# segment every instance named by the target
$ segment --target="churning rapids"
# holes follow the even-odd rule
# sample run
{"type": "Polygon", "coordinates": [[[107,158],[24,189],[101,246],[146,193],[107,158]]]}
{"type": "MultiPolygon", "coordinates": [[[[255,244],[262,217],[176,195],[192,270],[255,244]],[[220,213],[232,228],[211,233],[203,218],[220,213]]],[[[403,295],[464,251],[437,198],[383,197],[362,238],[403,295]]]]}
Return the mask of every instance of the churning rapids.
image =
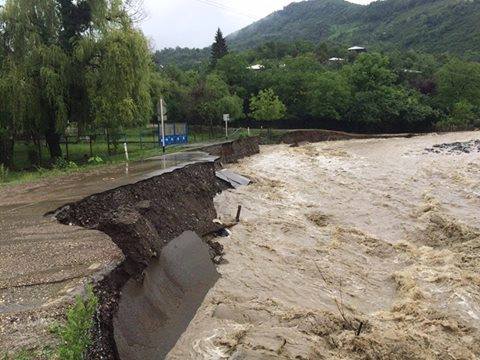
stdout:
{"type": "Polygon", "coordinates": [[[209,292],[186,331],[168,355],[169,359],[477,359],[480,355],[480,155],[476,152],[425,152],[434,145],[477,140],[480,134],[471,132],[405,138],[340,141],[296,146],[280,145],[263,147],[260,155],[244,159],[229,168],[254,180],[254,185],[221,193],[214,201],[220,218],[232,217],[240,203],[243,207],[242,220],[229,237],[219,240],[225,248],[225,261],[217,269],[222,276],[209,292]]]}

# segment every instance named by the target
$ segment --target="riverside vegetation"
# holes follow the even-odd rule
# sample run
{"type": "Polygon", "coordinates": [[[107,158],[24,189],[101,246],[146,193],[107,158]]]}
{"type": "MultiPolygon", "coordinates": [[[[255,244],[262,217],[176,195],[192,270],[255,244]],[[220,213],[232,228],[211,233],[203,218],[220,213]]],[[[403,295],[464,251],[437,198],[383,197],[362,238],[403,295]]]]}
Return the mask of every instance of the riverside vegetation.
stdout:
{"type": "MultiPolygon", "coordinates": [[[[290,41],[270,42],[239,52],[233,37],[225,39],[219,29],[209,59],[183,63],[181,68],[167,63],[172,60],[163,51],[153,54],[146,39],[131,16],[132,0],[45,0],[33,2],[26,0],[8,0],[0,10],[0,93],[3,100],[0,106],[0,162],[4,179],[7,169],[16,170],[19,164],[15,156],[16,143],[26,143],[29,153],[41,155],[43,147],[47,147],[53,164],[64,155],[61,144],[63,135],[73,124],[78,134],[103,133],[108,137],[125,129],[144,126],[155,119],[156,103],[161,96],[167,100],[169,120],[210,126],[222,125],[222,114],[227,113],[241,125],[300,128],[323,128],[362,132],[395,132],[468,129],[478,126],[480,114],[480,65],[473,56],[457,57],[453,48],[450,53],[432,54],[377,43],[376,50],[365,54],[348,54],[346,44],[331,39],[327,42],[290,41]],[[345,61],[328,61],[331,56],[341,57],[345,61]]],[[[400,0],[387,0],[383,6],[392,7],[391,16],[405,8],[400,0]]],[[[196,51],[197,56],[209,51],[196,51]]]]}

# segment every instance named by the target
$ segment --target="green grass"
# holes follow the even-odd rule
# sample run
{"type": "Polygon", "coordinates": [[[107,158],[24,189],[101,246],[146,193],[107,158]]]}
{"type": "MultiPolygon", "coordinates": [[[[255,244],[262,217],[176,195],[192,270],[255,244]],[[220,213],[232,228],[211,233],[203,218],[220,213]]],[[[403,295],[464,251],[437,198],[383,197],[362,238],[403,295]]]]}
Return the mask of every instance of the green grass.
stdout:
{"type": "Polygon", "coordinates": [[[55,348],[47,346],[40,350],[33,349],[31,350],[23,350],[12,355],[3,354],[0,358],[2,360],[77,360],[84,360],[86,351],[91,344],[91,332],[94,322],[94,317],[98,304],[98,300],[94,293],[91,285],[88,285],[85,298],[77,297],[74,305],[67,311],[65,324],[53,326],[51,332],[56,335],[59,341],[59,345],[55,348]]]}
{"type": "MultiPolygon", "coordinates": [[[[52,177],[62,176],[74,173],[88,171],[100,166],[104,166],[113,165],[125,162],[125,155],[120,153],[108,156],[104,158],[100,157],[103,161],[102,163],[92,163],[76,164],[75,166],[57,167],[55,166],[48,168],[39,167],[34,170],[10,171],[2,181],[0,176],[0,186],[16,185],[18,184],[32,182],[52,177]]],[[[130,153],[129,151],[129,161],[136,161],[162,154],[162,148],[156,148],[130,153]]],[[[173,146],[166,149],[166,154],[177,152],[182,150],[183,146],[173,146]]]]}
{"type": "MultiPolygon", "coordinates": [[[[116,145],[110,142],[110,150],[104,135],[97,136],[92,142],[91,147],[89,141],[85,139],[78,139],[69,138],[68,144],[62,143],[61,145],[63,156],[69,160],[78,163],[86,162],[90,158],[94,156],[99,156],[105,159],[112,157],[113,158],[124,153],[123,144],[126,140],[129,144],[129,152],[134,153],[151,150],[159,147],[154,136],[153,130],[136,129],[132,129],[123,134],[119,134],[112,137],[117,139],[116,145]]],[[[15,145],[14,156],[14,162],[16,170],[22,170],[31,169],[38,165],[45,167],[50,164],[48,149],[44,143],[40,148],[26,142],[17,141],[15,145]],[[34,164],[33,158],[36,158],[36,163],[34,164]]]]}
{"type": "Polygon", "coordinates": [[[98,300],[93,291],[92,286],[87,286],[87,295],[84,299],[77,297],[75,305],[67,311],[67,321],[65,325],[58,327],[55,331],[61,340],[61,343],[57,351],[58,358],[64,360],[80,360],[84,359],[86,351],[91,344],[91,332],[94,322],[94,317],[98,304],[98,300]]]}

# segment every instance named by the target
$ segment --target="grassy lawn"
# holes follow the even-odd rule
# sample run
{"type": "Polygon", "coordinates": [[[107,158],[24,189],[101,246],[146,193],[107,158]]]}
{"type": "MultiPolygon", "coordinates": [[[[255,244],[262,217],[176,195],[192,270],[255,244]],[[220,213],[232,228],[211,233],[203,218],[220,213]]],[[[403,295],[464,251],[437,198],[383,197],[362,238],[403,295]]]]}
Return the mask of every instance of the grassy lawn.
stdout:
{"type": "MultiPolygon", "coordinates": [[[[152,130],[138,129],[130,129],[118,139],[117,146],[110,144],[110,153],[105,138],[99,137],[91,143],[86,139],[75,142],[68,142],[68,161],[62,161],[56,164],[52,164],[49,158],[48,149],[43,145],[41,149],[42,153],[40,163],[41,165],[32,166],[31,153],[35,151],[33,145],[22,142],[17,142],[15,148],[15,166],[17,170],[4,173],[0,170],[0,186],[31,182],[41,179],[59,176],[75,172],[90,170],[95,167],[117,164],[125,162],[124,141],[128,140],[129,161],[135,161],[163,154],[162,147],[156,142],[157,138],[152,130]],[[96,160],[91,161],[92,155],[96,160]]],[[[182,151],[197,145],[225,140],[225,134],[218,130],[213,133],[196,131],[189,133],[189,145],[168,146],[165,152],[170,153],[182,151]]],[[[237,131],[233,130],[229,140],[247,136],[247,130],[242,129],[237,131]]],[[[67,159],[67,145],[62,143],[62,148],[65,159],[67,159]]],[[[259,131],[251,130],[250,135],[258,135],[259,131]]]]}

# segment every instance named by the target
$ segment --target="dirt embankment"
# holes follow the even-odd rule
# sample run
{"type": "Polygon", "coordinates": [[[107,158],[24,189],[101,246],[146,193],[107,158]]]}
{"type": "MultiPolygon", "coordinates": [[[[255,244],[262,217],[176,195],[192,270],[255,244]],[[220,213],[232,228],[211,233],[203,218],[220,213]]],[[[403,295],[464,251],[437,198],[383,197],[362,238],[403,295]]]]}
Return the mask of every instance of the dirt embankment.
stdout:
{"type": "Polygon", "coordinates": [[[218,156],[221,163],[232,163],[237,161],[243,158],[258,154],[260,152],[259,145],[260,139],[257,137],[250,137],[246,138],[243,138],[230,142],[214,145],[209,146],[199,149],[214,156],[218,156]]]}
{"type": "Polygon", "coordinates": [[[141,283],[144,271],[154,259],[158,257],[164,245],[189,229],[202,236],[217,230],[219,225],[212,222],[216,217],[216,211],[212,200],[219,190],[213,163],[198,163],[134,184],[91,196],[77,203],[63,207],[57,215],[57,219],[64,224],[72,224],[104,232],[112,238],[125,255],[125,262],[97,285],[97,291],[101,304],[98,327],[95,331],[94,347],[90,350],[90,358],[114,359],[118,357],[113,336],[113,316],[116,312],[121,288],[132,277],[141,283]]]}
{"type": "MultiPolygon", "coordinates": [[[[217,216],[213,200],[218,193],[225,189],[225,184],[220,183],[215,174],[215,169],[219,166],[218,162],[229,163],[259,152],[258,138],[247,138],[219,145],[207,147],[201,150],[220,158],[217,163],[205,162],[186,166],[149,179],[90,196],[76,203],[67,205],[58,210],[56,217],[64,225],[75,225],[104,232],[111,237],[112,241],[120,248],[125,257],[123,263],[96,285],[96,292],[101,304],[94,331],[94,344],[89,351],[88,357],[92,359],[116,359],[120,358],[115,341],[114,332],[114,319],[119,307],[121,291],[126,289],[126,284],[132,289],[132,279],[141,286],[146,275],[153,271],[149,266],[157,266],[163,250],[166,245],[187,231],[191,231],[201,236],[211,234],[221,229],[221,225],[213,221],[217,216]]],[[[211,244],[211,257],[217,256],[222,249],[211,244]]],[[[179,264],[179,268],[188,268],[188,264],[179,264]]],[[[184,259],[191,262],[199,261],[192,259],[184,259]]],[[[164,305],[171,301],[175,300],[164,300],[164,305]]],[[[165,349],[160,350],[165,354],[165,349]]]]}
{"type": "Polygon", "coordinates": [[[297,144],[305,142],[315,143],[318,142],[330,141],[345,140],[360,139],[383,138],[406,137],[412,137],[416,134],[358,134],[327,130],[293,130],[295,131],[290,131],[283,135],[280,139],[280,143],[293,144],[297,144]]]}

